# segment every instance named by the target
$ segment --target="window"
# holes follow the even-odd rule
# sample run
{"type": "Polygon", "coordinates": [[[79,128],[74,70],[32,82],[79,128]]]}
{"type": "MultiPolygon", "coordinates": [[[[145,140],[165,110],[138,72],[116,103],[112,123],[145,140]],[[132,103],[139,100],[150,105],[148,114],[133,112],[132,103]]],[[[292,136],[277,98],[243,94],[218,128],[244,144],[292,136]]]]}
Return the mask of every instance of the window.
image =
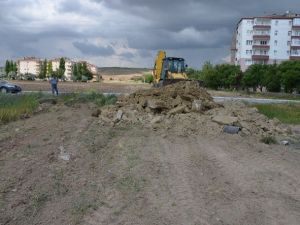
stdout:
{"type": "Polygon", "coordinates": [[[260,41],[260,45],[267,45],[267,41],[260,41]]]}
{"type": "Polygon", "coordinates": [[[278,31],[276,29],[275,34],[276,37],[278,35],[278,31]]]}
{"type": "Polygon", "coordinates": [[[287,41],[287,45],[290,46],[291,45],[291,41],[287,41]]]}
{"type": "Polygon", "coordinates": [[[274,55],[277,55],[277,50],[274,50],[274,55]]]}
{"type": "Polygon", "coordinates": [[[291,36],[292,32],[290,31],[288,31],[288,36],[291,36]]]}
{"type": "Polygon", "coordinates": [[[248,65],[252,65],[252,60],[248,59],[246,59],[245,64],[248,65]]]}
{"type": "Polygon", "coordinates": [[[276,46],[277,46],[278,41],[276,39],[274,42],[275,47],[276,46]]]}
{"type": "Polygon", "coordinates": [[[246,45],[252,45],[253,41],[251,40],[247,40],[246,43],[246,45]]]}
{"type": "Polygon", "coordinates": [[[290,55],[290,51],[288,49],[287,54],[288,55],[290,55]]]}
{"type": "Polygon", "coordinates": [[[276,20],[275,23],[276,27],[278,24],[278,20],[276,20]]]}
{"type": "Polygon", "coordinates": [[[292,25],[292,21],[289,21],[289,25],[292,25]]]}

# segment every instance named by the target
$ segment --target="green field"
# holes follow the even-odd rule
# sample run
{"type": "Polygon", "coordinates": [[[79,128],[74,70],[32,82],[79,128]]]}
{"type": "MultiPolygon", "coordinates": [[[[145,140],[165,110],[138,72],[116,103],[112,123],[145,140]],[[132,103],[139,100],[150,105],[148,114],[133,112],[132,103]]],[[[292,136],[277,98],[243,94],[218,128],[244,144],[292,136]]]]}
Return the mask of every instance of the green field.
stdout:
{"type": "Polygon", "coordinates": [[[276,118],[280,120],[281,122],[291,124],[300,124],[300,104],[266,104],[268,105],[258,104],[260,105],[255,105],[259,111],[261,113],[265,115],[269,118],[276,118]]]}
{"type": "Polygon", "coordinates": [[[114,104],[118,98],[112,95],[104,96],[103,94],[96,92],[83,92],[85,93],[71,94],[65,94],[58,97],[52,97],[52,95],[39,93],[35,94],[14,95],[10,94],[0,94],[0,124],[7,123],[18,119],[23,117],[27,117],[31,115],[35,112],[39,105],[39,101],[50,98],[50,100],[54,98],[54,101],[65,105],[70,106],[77,103],[92,102],[99,107],[106,105],[114,104]]]}

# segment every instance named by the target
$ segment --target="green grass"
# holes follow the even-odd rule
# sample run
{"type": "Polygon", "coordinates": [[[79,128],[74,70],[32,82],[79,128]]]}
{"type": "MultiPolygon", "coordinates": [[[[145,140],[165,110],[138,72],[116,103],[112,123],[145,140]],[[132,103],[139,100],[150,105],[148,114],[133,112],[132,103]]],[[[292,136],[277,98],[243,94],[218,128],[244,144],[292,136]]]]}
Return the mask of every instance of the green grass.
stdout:
{"type": "Polygon", "coordinates": [[[259,110],[260,114],[261,113],[272,119],[275,118],[279,119],[281,122],[289,124],[300,124],[300,104],[266,104],[268,105],[259,104],[254,106],[259,110]]]}
{"type": "Polygon", "coordinates": [[[22,115],[31,115],[38,106],[39,105],[38,100],[39,96],[38,94],[20,95],[0,94],[0,123],[6,123],[15,120],[19,119],[22,115]]]}
{"type": "Polygon", "coordinates": [[[115,104],[116,100],[117,102],[117,97],[113,95],[103,95],[102,93],[92,92],[85,92],[83,93],[76,93],[62,96],[61,98],[63,101],[67,106],[71,106],[75,104],[76,103],[94,102],[97,106],[102,107],[100,106],[115,104]]]}
{"type": "MultiPolygon", "coordinates": [[[[20,95],[4,94],[0,94],[0,124],[7,123],[18,119],[24,116],[30,116],[36,110],[39,105],[39,100],[45,98],[50,98],[47,94],[38,93],[36,94],[26,94],[20,95]]],[[[62,102],[69,106],[71,106],[76,103],[81,103],[92,102],[100,107],[105,105],[109,105],[113,104],[117,101],[117,97],[113,95],[106,96],[100,93],[94,92],[88,92],[86,93],[81,93],[62,95],[58,97],[58,101],[62,102]]],[[[50,97],[53,98],[52,95],[50,97]]]]}

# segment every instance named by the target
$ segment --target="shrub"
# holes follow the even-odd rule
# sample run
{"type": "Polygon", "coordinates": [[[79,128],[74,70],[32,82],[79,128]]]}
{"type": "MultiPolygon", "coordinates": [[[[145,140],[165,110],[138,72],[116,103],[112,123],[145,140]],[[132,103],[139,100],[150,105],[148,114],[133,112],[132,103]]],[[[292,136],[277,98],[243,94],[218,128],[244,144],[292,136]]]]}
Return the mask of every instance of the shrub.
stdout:
{"type": "Polygon", "coordinates": [[[151,74],[144,74],[143,78],[144,78],[145,83],[152,83],[154,78],[153,79],[153,75],[151,74]]]}

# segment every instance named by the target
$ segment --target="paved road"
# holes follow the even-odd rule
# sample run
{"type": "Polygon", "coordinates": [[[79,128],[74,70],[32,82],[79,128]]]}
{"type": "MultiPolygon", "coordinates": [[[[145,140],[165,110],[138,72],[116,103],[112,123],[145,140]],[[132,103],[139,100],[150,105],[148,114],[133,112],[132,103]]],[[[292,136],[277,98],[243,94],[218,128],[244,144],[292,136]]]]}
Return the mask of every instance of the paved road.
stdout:
{"type": "Polygon", "coordinates": [[[216,102],[234,101],[242,101],[253,104],[280,104],[293,103],[300,104],[300,101],[298,100],[292,100],[274,99],[268,99],[256,98],[238,97],[223,97],[215,96],[213,97],[216,102]]]}

